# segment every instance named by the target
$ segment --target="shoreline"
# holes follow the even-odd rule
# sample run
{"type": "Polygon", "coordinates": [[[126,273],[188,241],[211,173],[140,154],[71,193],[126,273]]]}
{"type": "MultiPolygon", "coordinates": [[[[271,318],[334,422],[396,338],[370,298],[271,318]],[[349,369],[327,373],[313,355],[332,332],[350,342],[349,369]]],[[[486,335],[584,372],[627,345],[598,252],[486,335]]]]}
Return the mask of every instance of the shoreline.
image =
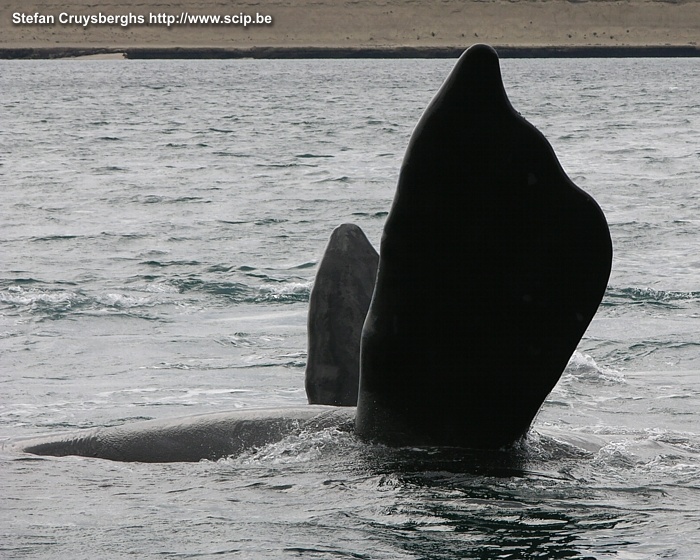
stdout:
{"type": "Polygon", "coordinates": [[[439,2],[386,0],[279,0],[254,1],[242,0],[233,5],[222,0],[192,0],[184,3],[170,0],[108,2],[97,5],[93,0],[39,0],[30,6],[20,0],[9,0],[0,7],[0,58],[67,58],[123,53],[130,59],[161,58],[453,58],[474,43],[484,43],[495,47],[502,57],[700,57],[700,0],[443,0],[439,2]]]}
{"type": "MultiPolygon", "coordinates": [[[[389,58],[458,58],[469,45],[450,47],[437,46],[345,47],[290,46],[284,47],[126,47],[36,47],[16,48],[0,47],[0,59],[9,60],[68,59],[86,58],[99,59],[188,59],[341,59],[364,58],[368,59],[389,58]]],[[[493,44],[501,58],[615,58],[700,57],[700,47],[687,45],[658,45],[640,46],[636,45],[538,46],[514,46],[493,44]]]]}

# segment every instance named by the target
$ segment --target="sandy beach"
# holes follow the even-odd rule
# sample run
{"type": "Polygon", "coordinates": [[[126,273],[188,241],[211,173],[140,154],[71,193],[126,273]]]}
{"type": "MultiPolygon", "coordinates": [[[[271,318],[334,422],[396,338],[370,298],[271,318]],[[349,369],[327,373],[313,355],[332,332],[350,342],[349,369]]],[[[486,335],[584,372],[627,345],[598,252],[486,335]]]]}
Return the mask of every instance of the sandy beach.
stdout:
{"type": "Polygon", "coordinates": [[[87,49],[104,48],[115,50],[139,47],[196,47],[237,49],[255,47],[297,47],[382,48],[405,47],[465,47],[476,42],[515,47],[536,46],[578,47],[585,46],[679,46],[696,47],[700,34],[700,0],[478,0],[408,1],[273,0],[235,3],[214,0],[183,3],[102,2],[98,5],[92,0],[47,0],[29,5],[18,0],[11,0],[0,7],[0,49],[87,49]]]}

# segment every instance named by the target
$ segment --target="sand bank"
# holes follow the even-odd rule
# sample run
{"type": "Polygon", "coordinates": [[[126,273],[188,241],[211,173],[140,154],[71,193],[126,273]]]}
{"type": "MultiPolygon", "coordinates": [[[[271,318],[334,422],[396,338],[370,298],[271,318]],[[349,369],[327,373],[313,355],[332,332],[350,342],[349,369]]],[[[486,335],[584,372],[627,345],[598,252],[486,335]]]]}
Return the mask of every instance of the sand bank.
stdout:
{"type": "Polygon", "coordinates": [[[505,47],[653,47],[672,46],[695,50],[700,36],[700,1],[692,0],[424,0],[407,1],[274,0],[235,3],[219,0],[180,3],[154,2],[149,4],[133,1],[96,3],[92,0],[44,0],[30,6],[19,0],[11,0],[0,6],[0,48],[6,53],[16,49],[34,53],[52,48],[58,51],[91,54],[102,48],[107,52],[154,48],[224,49],[233,50],[267,47],[281,48],[372,49],[418,48],[423,50],[452,48],[461,49],[477,41],[505,47]],[[191,17],[220,17],[220,23],[191,23],[191,17]],[[246,23],[245,16],[253,17],[252,23],[246,23]]]}

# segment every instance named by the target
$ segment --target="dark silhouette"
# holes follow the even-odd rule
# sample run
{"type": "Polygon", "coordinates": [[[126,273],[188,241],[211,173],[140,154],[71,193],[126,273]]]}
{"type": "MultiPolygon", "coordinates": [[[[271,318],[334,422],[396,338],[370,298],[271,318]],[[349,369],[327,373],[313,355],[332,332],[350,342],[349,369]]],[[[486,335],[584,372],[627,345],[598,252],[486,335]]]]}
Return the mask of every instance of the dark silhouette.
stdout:
{"type": "Polygon", "coordinates": [[[448,445],[494,449],[513,442],[525,434],[548,393],[554,387],[602,300],[611,268],[612,246],[606,219],[595,201],[567,178],[546,138],[513,109],[504,91],[497,53],[486,45],[475,45],[465,52],[419,121],[405,154],[396,195],[382,237],[377,284],[362,335],[360,388],[355,432],[364,438],[397,445],[448,445]]]}

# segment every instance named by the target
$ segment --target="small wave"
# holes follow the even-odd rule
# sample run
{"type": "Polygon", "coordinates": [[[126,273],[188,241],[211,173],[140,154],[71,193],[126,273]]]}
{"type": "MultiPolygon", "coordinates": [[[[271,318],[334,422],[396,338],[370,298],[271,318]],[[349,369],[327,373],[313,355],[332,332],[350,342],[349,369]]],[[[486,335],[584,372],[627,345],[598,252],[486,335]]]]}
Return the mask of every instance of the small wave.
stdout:
{"type": "Polygon", "coordinates": [[[380,218],[388,216],[388,211],[380,211],[372,213],[362,212],[356,212],[352,213],[353,216],[368,217],[380,218]]]}
{"type": "Polygon", "coordinates": [[[207,204],[213,201],[201,197],[185,196],[183,197],[177,197],[169,199],[165,202],[172,203],[191,203],[189,202],[203,203],[207,204]]]}
{"type": "Polygon", "coordinates": [[[345,184],[351,182],[351,178],[347,176],[344,175],[342,176],[331,178],[325,178],[315,182],[318,183],[329,183],[327,182],[335,183],[337,182],[345,184]]]}
{"type": "Polygon", "coordinates": [[[283,283],[287,281],[284,279],[272,276],[266,273],[256,271],[256,269],[250,269],[249,271],[245,271],[247,276],[261,279],[262,280],[267,283],[283,283]]]}
{"type": "Polygon", "coordinates": [[[159,203],[163,201],[163,197],[156,195],[140,195],[132,197],[131,201],[146,204],[152,204],[159,203]]]}
{"type": "Polygon", "coordinates": [[[170,284],[176,288],[181,293],[192,291],[196,291],[224,296],[237,302],[245,301],[251,297],[251,288],[244,284],[236,282],[210,282],[195,278],[187,278],[185,279],[176,279],[170,280],[170,284]]]}
{"type": "Polygon", "coordinates": [[[135,415],[133,416],[127,416],[119,418],[116,418],[110,421],[104,423],[104,427],[120,426],[126,424],[136,422],[141,422],[153,420],[155,418],[151,416],[135,415]]]}
{"type": "Polygon", "coordinates": [[[80,237],[76,235],[49,235],[51,236],[40,237],[36,237],[31,239],[32,242],[45,242],[58,241],[71,240],[80,237]]]}
{"type": "Polygon", "coordinates": [[[94,171],[98,173],[107,173],[116,172],[127,171],[127,168],[116,166],[102,166],[104,167],[100,167],[94,168],[94,171]]]}
{"type": "Polygon", "coordinates": [[[0,291],[0,302],[17,311],[32,314],[44,318],[59,319],[70,313],[97,313],[130,310],[138,308],[151,307],[158,303],[150,297],[146,297],[115,293],[109,293],[92,296],[76,291],[17,286],[12,286],[4,291],[0,291]]]}
{"type": "MultiPolygon", "coordinates": [[[[695,434],[680,434],[655,428],[638,431],[622,428],[611,434],[607,434],[608,443],[601,448],[592,459],[591,464],[597,470],[626,480],[631,476],[642,482],[648,479],[655,484],[676,486],[700,480],[700,445],[695,434]]],[[[607,432],[612,431],[608,427],[607,432]]]]}
{"type": "Polygon", "coordinates": [[[516,445],[530,462],[546,462],[582,459],[594,457],[594,451],[604,445],[594,438],[585,439],[574,434],[567,434],[558,438],[558,434],[545,434],[533,429],[528,433],[527,437],[516,445]]]}
{"type": "Polygon", "coordinates": [[[250,363],[242,365],[227,366],[227,369],[234,369],[247,370],[252,369],[256,370],[264,368],[278,368],[280,367],[290,369],[306,368],[306,362],[304,361],[293,360],[285,361],[272,361],[253,361],[250,363]]]}
{"type": "Polygon", "coordinates": [[[55,290],[47,290],[36,288],[25,288],[21,286],[12,286],[6,291],[0,292],[0,302],[14,308],[23,308],[32,312],[51,313],[62,313],[74,308],[85,305],[89,299],[80,294],[72,291],[55,290]]]}
{"type": "Polygon", "coordinates": [[[24,285],[41,284],[45,283],[42,281],[31,277],[29,278],[18,278],[10,280],[0,280],[0,285],[12,286],[17,285],[24,285]]]}
{"type": "MultiPolygon", "coordinates": [[[[312,282],[294,283],[280,281],[276,284],[267,283],[258,287],[250,286],[240,282],[218,281],[206,280],[194,277],[169,279],[167,283],[179,293],[196,292],[222,296],[234,303],[287,303],[308,302],[312,282]]],[[[250,276],[260,277],[269,282],[275,280],[268,276],[251,273],[250,276]]]]}
{"type": "Polygon", "coordinates": [[[133,277],[132,281],[134,282],[133,287],[135,291],[151,293],[179,293],[179,290],[174,286],[164,281],[160,281],[160,276],[145,275],[133,277]]]}
{"type": "Polygon", "coordinates": [[[564,371],[564,381],[568,377],[580,381],[596,383],[623,383],[624,379],[619,372],[610,368],[600,367],[592,357],[586,354],[576,351],[571,357],[564,371]]]}
{"type": "Polygon", "coordinates": [[[289,267],[290,270],[301,269],[307,269],[316,266],[317,262],[315,261],[310,261],[289,267]]]}
{"type": "Polygon", "coordinates": [[[692,302],[700,300],[700,292],[696,291],[674,291],[656,290],[652,288],[626,287],[616,287],[610,286],[607,290],[602,305],[609,306],[626,305],[630,303],[642,305],[669,306],[673,306],[677,302],[692,302]]]}
{"type": "Polygon", "coordinates": [[[124,233],[120,232],[118,233],[104,231],[100,233],[101,236],[110,237],[114,237],[126,240],[141,239],[149,237],[149,235],[145,233],[124,233]]]}
{"type": "Polygon", "coordinates": [[[533,468],[550,470],[554,467],[557,473],[581,481],[586,480],[591,487],[601,480],[605,487],[619,483],[624,492],[631,491],[636,492],[638,488],[647,488],[651,493],[664,491],[658,487],[673,489],[700,482],[700,444],[697,434],[673,432],[658,428],[650,428],[642,430],[619,426],[596,426],[576,430],[544,429],[546,435],[533,430],[520,445],[529,469],[533,468]]]}
{"type": "Polygon", "coordinates": [[[305,153],[303,154],[299,154],[295,156],[295,157],[303,159],[316,158],[332,158],[336,156],[331,155],[319,154],[305,153]]]}
{"type": "Polygon", "coordinates": [[[220,218],[217,222],[222,224],[231,225],[241,225],[246,224],[251,222],[244,220],[221,220],[220,218]]]}
{"type": "Polygon", "coordinates": [[[233,270],[234,266],[229,264],[217,264],[208,267],[206,272],[217,273],[215,272],[220,272],[227,273],[233,270]]]}
{"type": "Polygon", "coordinates": [[[218,464],[247,465],[270,464],[295,464],[316,461],[325,456],[344,456],[365,446],[352,435],[350,429],[342,427],[329,427],[318,431],[308,430],[303,430],[288,436],[280,441],[247,451],[234,459],[221,459],[218,464]]]}
{"type": "Polygon", "coordinates": [[[159,195],[152,195],[137,195],[131,198],[131,202],[146,204],[157,204],[161,203],[166,204],[191,203],[210,203],[211,200],[200,197],[187,196],[179,197],[170,197],[159,195]]]}
{"type": "Polygon", "coordinates": [[[249,153],[241,152],[218,151],[214,152],[213,151],[213,155],[230,157],[241,158],[251,158],[255,156],[249,153]]]}
{"type": "Polygon", "coordinates": [[[267,218],[255,221],[255,225],[266,225],[284,223],[288,221],[287,219],[277,218],[267,218]]]}
{"type": "Polygon", "coordinates": [[[286,303],[308,302],[312,284],[310,281],[303,283],[292,283],[280,285],[264,285],[260,287],[258,296],[253,300],[257,303],[263,302],[286,303]]]}
{"type": "MultiPolygon", "coordinates": [[[[286,168],[301,167],[302,165],[298,163],[292,162],[294,163],[265,163],[255,164],[255,167],[272,168],[286,168]]],[[[308,164],[304,166],[309,166],[308,164]]]]}
{"type": "Polygon", "coordinates": [[[128,309],[154,306],[155,304],[154,300],[150,297],[138,297],[116,293],[109,293],[95,298],[95,302],[101,307],[122,309],[128,309]]]}
{"type": "Polygon", "coordinates": [[[189,261],[185,260],[179,261],[167,261],[147,260],[149,261],[144,261],[138,264],[162,268],[160,267],[181,266],[197,266],[201,264],[199,261],[189,261]]]}

